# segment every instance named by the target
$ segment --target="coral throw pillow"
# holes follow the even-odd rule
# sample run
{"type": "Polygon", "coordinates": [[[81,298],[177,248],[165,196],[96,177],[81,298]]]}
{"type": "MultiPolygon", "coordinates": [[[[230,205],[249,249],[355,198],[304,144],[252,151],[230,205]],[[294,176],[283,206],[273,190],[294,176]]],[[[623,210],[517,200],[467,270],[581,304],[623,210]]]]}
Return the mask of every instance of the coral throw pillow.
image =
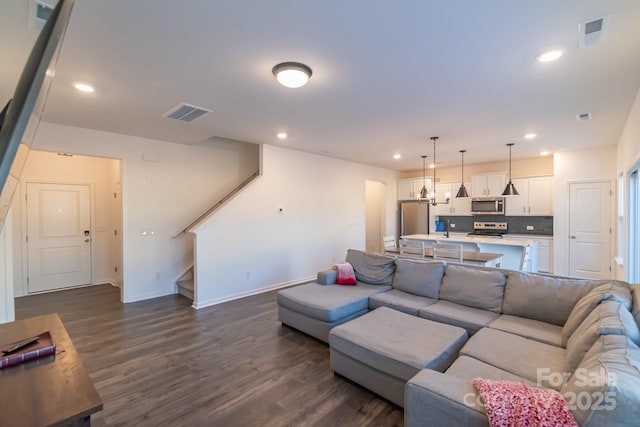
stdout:
{"type": "Polygon", "coordinates": [[[489,421],[491,427],[579,427],[568,407],[564,397],[557,391],[550,389],[541,389],[530,387],[524,384],[508,381],[497,381],[475,378],[473,383],[482,398],[489,421]]]}
{"type": "Polygon", "coordinates": [[[357,283],[354,270],[351,264],[347,262],[335,264],[334,268],[336,268],[337,272],[336,284],[343,285],[356,285],[357,283]]]}

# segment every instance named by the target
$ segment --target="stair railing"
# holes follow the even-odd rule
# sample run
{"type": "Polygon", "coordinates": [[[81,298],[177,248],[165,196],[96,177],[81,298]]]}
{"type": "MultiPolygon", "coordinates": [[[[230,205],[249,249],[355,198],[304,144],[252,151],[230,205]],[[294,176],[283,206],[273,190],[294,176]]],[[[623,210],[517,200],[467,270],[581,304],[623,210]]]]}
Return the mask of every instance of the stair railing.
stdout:
{"type": "Polygon", "coordinates": [[[260,176],[260,170],[256,170],[238,185],[204,212],[172,236],[175,238],[188,231],[220,208],[230,200],[245,187],[259,176],[260,176]]]}

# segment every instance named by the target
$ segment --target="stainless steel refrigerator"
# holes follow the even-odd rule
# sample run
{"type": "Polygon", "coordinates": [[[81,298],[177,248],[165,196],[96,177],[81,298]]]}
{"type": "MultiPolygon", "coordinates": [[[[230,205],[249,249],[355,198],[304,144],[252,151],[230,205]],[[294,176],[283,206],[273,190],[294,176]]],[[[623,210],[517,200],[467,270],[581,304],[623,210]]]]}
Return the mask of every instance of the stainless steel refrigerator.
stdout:
{"type": "Polygon", "coordinates": [[[399,236],[413,234],[429,234],[429,226],[430,222],[429,211],[429,204],[425,202],[411,201],[404,201],[399,204],[399,236]]]}

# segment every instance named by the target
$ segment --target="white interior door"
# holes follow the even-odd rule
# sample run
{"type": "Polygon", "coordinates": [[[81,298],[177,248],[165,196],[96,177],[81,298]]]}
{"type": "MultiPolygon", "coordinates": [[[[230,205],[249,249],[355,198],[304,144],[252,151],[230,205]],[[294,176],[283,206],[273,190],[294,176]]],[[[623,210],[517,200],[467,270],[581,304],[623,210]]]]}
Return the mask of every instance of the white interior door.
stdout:
{"type": "Polygon", "coordinates": [[[605,181],[600,182],[578,183],[570,183],[569,225],[569,272],[571,276],[595,279],[608,279],[611,275],[611,236],[610,232],[611,222],[610,218],[611,202],[611,192],[610,183],[605,181]]]}
{"type": "Polygon", "coordinates": [[[86,185],[78,185],[35,183],[27,183],[27,219],[28,289],[29,293],[45,291],[87,284],[91,283],[90,187],[86,185]]]}

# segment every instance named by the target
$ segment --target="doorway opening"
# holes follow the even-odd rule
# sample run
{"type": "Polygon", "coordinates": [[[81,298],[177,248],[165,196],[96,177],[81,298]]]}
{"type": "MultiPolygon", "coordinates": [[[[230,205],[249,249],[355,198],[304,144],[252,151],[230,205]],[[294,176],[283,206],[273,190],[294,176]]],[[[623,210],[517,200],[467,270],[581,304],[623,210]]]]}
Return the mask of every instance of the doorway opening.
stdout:
{"type": "Polygon", "coordinates": [[[365,184],[366,234],[365,244],[366,252],[372,252],[379,253],[383,252],[382,241],[386,231],[386,185],[382,182],[366,180],[365,184]]]}
{"type": "Polygon", "coordinates": [[[13,228],[14,242],[14,297],[77,287],[109,283],[120,288],[122,301],[122,242],[121,160],[116,159],[31,150],[23,171],[19,192],[14,199],[13,210],[14,224],[13,228]]]}

